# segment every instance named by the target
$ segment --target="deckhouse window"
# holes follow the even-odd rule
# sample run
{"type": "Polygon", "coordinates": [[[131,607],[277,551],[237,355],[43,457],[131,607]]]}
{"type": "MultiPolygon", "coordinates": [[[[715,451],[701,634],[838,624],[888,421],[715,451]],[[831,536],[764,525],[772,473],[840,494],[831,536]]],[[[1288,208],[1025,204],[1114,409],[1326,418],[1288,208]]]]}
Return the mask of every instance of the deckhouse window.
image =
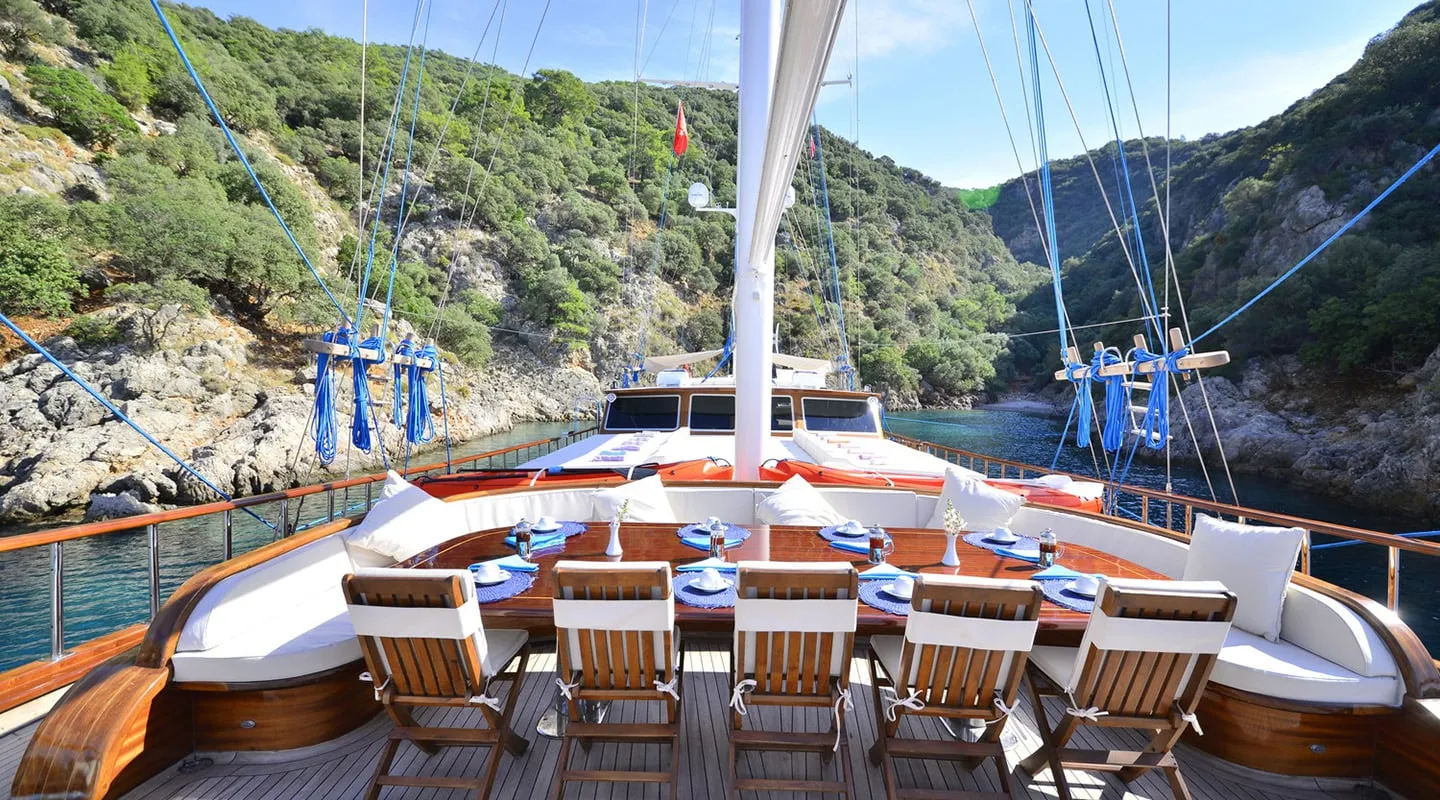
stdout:
{"type": "Polygon", "coordinates": [[[813,431],[876,432],[875,419],[866,400],[810,398],[804,398],[802,402],[806,428],[813,431]]]}
{"type": "Polygon", "coordinates": [[[794,418],[792,398],[787,395],[773,395],[772,400],[772,431],[781,432],[791,432],[794,427],[794,418]]]}
{"type": "Polygon", "coordinates": [[[679,410],[680,400],[678,395],[633,395],[617,397],[610,403],[607,410],[605,427],[610,430],[676,430],[679,426],[679,410]]]}
{"type": "Polygon", "coordinates": [[[690,429],[700,431],[733,431],[735,426],[735,399],[733,395],[692,395],[690,406],[690,429]]]}

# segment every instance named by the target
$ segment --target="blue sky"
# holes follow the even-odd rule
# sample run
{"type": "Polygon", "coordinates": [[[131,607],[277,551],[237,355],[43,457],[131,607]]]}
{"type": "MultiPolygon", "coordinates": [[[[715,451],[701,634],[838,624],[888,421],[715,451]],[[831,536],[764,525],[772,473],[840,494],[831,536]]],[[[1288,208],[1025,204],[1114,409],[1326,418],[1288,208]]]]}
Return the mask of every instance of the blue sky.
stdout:
{"type": "MultiPolygon", "coordinates": [[[[853,90],[843,86],[825,88],[818,111],[822,124],[869,150],[921,170],[950,186],[987,186],[1019,173],[965,0],[850,0],[829,76],[842,79],[858,67],[858,127],[853,90]]],[[[1415,4],[1415,0],[1173,0],[1170,16],[1171,91],[1168,121],[1172,135],[1192,138],[1253,124],[1281,111],[1354,63],[1370,38],[1390,28],[1415,4]]],[[[738,67],[739,0],[553,0],[540,32],[530,69],[559,66],[590,80],[632,79],[639,21],[644,15],[643,74],[648,77],[734,81],[738,67]]],[[[1119,46],[1123,45],[1145,134],[1162,136],[1166,129],[1166,3],[1161,0],[1089,0],[1119,108],[1121,134],[1131,137],[1139,130],[1123,79],[1119,46]],[[1108,15],[1112,2],[1119,29],[1119,44],[1108,15]]],[[[360,39],[364,18],[370,41],[406,42],[416,0],[200,0],[221,16],[243,14],[275,27],[313,28],[360,39]]],[[[1035,0],[1036,19],[1052,50],[1086,143],[1094,147],[1113,137],[1083,0],[1035,0]]],[[[1026,36],[1018,0],[972,0],[1026,168],[1034,165],[1008,7],[1015,6],[1022,52],[1026,36]]],[[[430,45],[464,57],[472,54],[496,0],[433,0],[430,45]]],[[[496,61],[518,72],[546,5],[541,0],[508,0],[496,61]]],[[[1041,51],[1049,150],[1053,158],[1080,153],[1082,142],[1041,51]]],[[[481,51],[489,58],[494,30],[481,51]]]]}

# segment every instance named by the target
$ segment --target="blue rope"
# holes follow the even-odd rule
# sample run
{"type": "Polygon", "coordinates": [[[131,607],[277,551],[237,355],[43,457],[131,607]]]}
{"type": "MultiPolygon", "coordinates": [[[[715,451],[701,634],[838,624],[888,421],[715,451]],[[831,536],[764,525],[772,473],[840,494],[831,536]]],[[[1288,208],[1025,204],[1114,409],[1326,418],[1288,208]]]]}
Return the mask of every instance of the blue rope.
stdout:
{"type": "MultiPolygon", "coordinates": [[[[393,384],[392,405],[392,422],[397,428],[405,425],[404,407],[405,395],[402,390],[402,381],[405,375],[405,368],[395,360],[392,367],[393,384]]],[[[413,357],[415,353],[415,348],[412,340],[407,338],[397,345],[394,352],[395,356],[406,356],[413,357]]]]}
{"type": "MultiPolygon", "coordinates": [[[[316,379],[312,435],[314,439],[317,456],[321,464],[330,465],[336,457],[338,449],[338,426],[335,399],[335,385],[331,370],[332,357],[326,353],[316,353],[316,379]]],[[[322,342],[333,343],[347,335],[343,332],[327,332],[322,335],[322,342]]]]}
{"type": "Polygon", "coordinates": [[[1156,369],[1152,374],[1152,383],[1145,416],[1140,427],[1140,434],[1149,449],[1157,450],[1164,449],[1169,438],[1168,389],[1170,375],[1181,371],[1178,366],[1178,360],[1189,353],[1189,349],[1184,347],[1164,354],[1153,353],[1142,347],[1137,347],[1134,352],[1135,363],[1154,363],[1156,369]]]}
{"type": "Polygon", "coordinates": [[[1094,416],[1093,411],[1092,375],[1094,371],[1088,370],[1084,365],[1077,364],[1067,366],[1066,371],[1067,378],[1076,386],[1077,393],[1076,404],[1074,409],[1078,416],[1076,446],[1085,447],[1090,444],[1091,434],[1091,423],[1094,416]],[[1083,377],[1076,374],[1084,371],[1083,377]]]}
{"type": "MultiPolygon", "coordinates": [[[[1370,543],[1360,540],[1343,540],[1341,541],[1311,545],[1310,550],[1314,551],[1339,548],[1370,543]]],[[[1440,536],[1440,530],[1429,530],[1395,534],[1394,535],[1404,538],[1425,538],[1435,536],[1440,536]]]]}
{"type": "Polygon", "coordinates": [[[249,175],[261,198],[277,220],[298,255],[347,324],[351,321],[339,301],[331,291],[274,204],[259,178],[204,85],[161,7],[159,0],[151,0],[151,4],[173,46],[212,115],[238,159],[249,175]]]}
{"type": "Polygon", "coordinates": [[[853,391],[855,387],[854,369],[843,369],[849,366],[849,348],[836,253],[821,138],[818,117],[812,111],[812,118],[816,148],[816,161],[818,165],[820,196],[823,203],[826,235],[830,260],[830,269],[837,312],[837,322],[841,339],[838,345],[840,349],[837,360],[847,380],[847,388],[853,391]]]}
{"type": "Polygon", "coordinates": [[[423,82],[425,60],[427,53],[428,33],[430,22],[430,14],[433,4],[426,5],[425,18],[425,29],[422,38],[420,57],[412,104],[412,117],[410,123],[402,181],[397,212],[396,227],[390,260],[390,272],[385,303],[385,311],[382,323],[381,338],[385,337],[392,314],[391,305],[394,283],[398,265],[398,254],[401,246],[406,218],[406,205],[412,161],[415,132],[421,100],[420,95],[423,82]]]}
{"type": "Polygon", "coordinates": [[[398,134],[398,127],[414,49],[415,34],[419,28],[420,14],[424,0],[417,0],[410,37],[402,67],[401,78],[396,90],[394,108],[381,155],[384,164],[380,180],[381,193],[373,220],[368,244],[366,261],[357,298],[356,323],[357,328],[362,317],[375,255],[376,242],[381,225],[381,214],[384,204],[384,190],[388,183],[393,157],[394,142],[398,134]]]}
{"type": "MultiPolygon", "coordinates": [[[[1143,274],[1145,289],[1149,296],[1150,308],[1148,316],[1157,337],[1163,347],[1166,340],[1162,322],[1158,316],[1159,310],[1144,244],[1125,151],[1123,138],[1120,131],[1099,45],[1089,0],[1085,0],[1087,17],[1097,60],[1108,113],[1117,148],[1120,172],[1123,179],[1123,191],[1120,196],[1122,217],[1128,213],[1131,222],[1133,241],[1136,248],[1138,271],[1143,274]]],[[[1142,314],[1145,311],[1142,297],[1142,314]]]]}
{"type": "MultiPolygon", "coordinates": [[[[1118,452],[1122,446],[1125,432],[1127,428],[1127,419],[1130,402],[1130,391],[1125,385],[1125,375],[1099,377],[1105,388],[1105,425],[1102,434],[1102,448],[1108,452],[1118,452]]],[[[1109,348],[1096,353],[1092,362],[1092,375],[1097,375],[1101,368],[1122,362],[1122,358],[1117,348],[1109,348]]]]}
{"type": "MultiPolygon", "coordinates": [[[[408,367],[408,412],[405,429],[407,442],[411,444],[429,443],[434,439],[435,433],[433,422],[429,407],[428,388],[424,373],[429,371],[413,361],[408,367]]],[[[415,359],[428,358],[438,362],[439,355],[433,346],[427,345],[416,350],[415,359]]]]}
{"type": "Polygon", "coordinates": [[[1191,347],[1223,327],[1291,277],[1366,216],[1391,194],[1440,153],[1439,143],[1419,160],[1352,218],[1298,263],[1284,273],[1254,297],[1211,328],[1191,340],[1191,347]]]}
{"type": "Polygon", "coordinates": [[[1046,235],[1048,241],[1047,254],[1052,276],[1052,284],[1057,316],[1057,324],[1061,360],[1067,359],[1068,339],[1061,276],[1051,177],[1044,117],[1035,21],[1031,4],[1026,2],[1028,44],[1031,66],[1032,93],[1034,97],[1034,111],[1040,160],[1040,180],[1046,235]]]}
{"type": "Polygon", "coordinates": [[[1077,386],[1077,395],[1075,401],[1072,402],[1065,426],[1057,446],[1055,454],[1052,460],[1051,470],[1053,471],[1057,469],[1059,457],[1063,449],[1065,440],[1075,416],[1077,409],[1081,402],[1077,386]]]}
{"type": "MultiPolygon", "coordinates": [[[[90,395],[113,415],[138,433],[148,442],[174,461],[181,467],[224,500],[233,502],[233,498],[146,431],[51,353],[27,334],[6,315],[0,311],[0,322],[26,344],[90,395]]],[[[277,527],[265,520],[249,508],[244,506],[244,511],[273,530],[277,527]]]]}
{"type": "MultiPolygon", "coordinates": [[[[366,453],[370,453],[373,446],[372,429],[378,429],[374,422],[369,382],[367,373],[369,365],[380,362],[361,358],[360,349],[381,350],[382,340],[378,337],[371,337],[356,345],[352,343],[351,352],[354,404],[352,419],[351,441],[353,446],[366,453]]],[[[380,450],[384,456],[384,447],[380,450]]]]}

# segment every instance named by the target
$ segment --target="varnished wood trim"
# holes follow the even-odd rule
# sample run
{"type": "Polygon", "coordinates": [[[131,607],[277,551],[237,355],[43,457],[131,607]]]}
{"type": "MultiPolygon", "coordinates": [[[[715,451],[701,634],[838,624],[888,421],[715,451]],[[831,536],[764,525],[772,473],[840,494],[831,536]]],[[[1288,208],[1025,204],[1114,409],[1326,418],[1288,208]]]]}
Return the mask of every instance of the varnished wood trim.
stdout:
{"type": "Polygon", "coordinates": [[[1440,700],[1421,701],[1407,699],[1400,718],[1379,728],[1375,758],[1375,778],[1388,788],[1410,798],[1440,797],[1440,759],[1435,758],[1440,749],[1440,700]]]}
{"type": "Polygon", "coordinates": [[[192,750],[191,714],[187,699],[169,687],[169,670],[132,666],[121,657],[99,667],[77,682],[38,726],[19,765],[11,790],[14,797],[60,797],[93,800],[118,796],[192,750]]]}
{"type": "Polygon", "coordinates": [[[177,687],[193,706],[195,750],[219,752],[292,749],[324,742],[351,731],[380,711],[369,682],[358,680],[364,665],[356,661],[318,677],[307,675],[306,682],[282,687],[245,690],[242,683],[216,692],[211,684],[204,691],[188,684],[177,687]]]}
{"type": "Polygon", "coordinates": [[[0,711],[9,710],[76,681],[92,669],[117,655],[135,647],[144,637],[146,625],[136,624],[91,640],[69,652],[61,659],[54,661],[48,659],[29,663],[0,674],[0,711]]]}
{"type": "Polygon", "coordinates": [[[1296,776],[1365,778],[1373,775],[1377,732],[1393,725],[1401,718],[1401,709],[1382,706],[1331,706],[1280,700],[1211,683],[1204,694],[1196,712],[1205,730],[1204,737],[1187,730],[1184,740],[1195,747],[1230,762],[1266,772],[1296,776]]]}
{"type": "Polygon", "coordinates": [[[271,559],[350,527],[357,520],[342,518],[305,531],[204,569],[185,582],[167,601],[149,627],[136,660],[137,665],[148,667],[167,667],[176,647],[183,628],[195,607],[206,593],[222,580],[271,559]]]}

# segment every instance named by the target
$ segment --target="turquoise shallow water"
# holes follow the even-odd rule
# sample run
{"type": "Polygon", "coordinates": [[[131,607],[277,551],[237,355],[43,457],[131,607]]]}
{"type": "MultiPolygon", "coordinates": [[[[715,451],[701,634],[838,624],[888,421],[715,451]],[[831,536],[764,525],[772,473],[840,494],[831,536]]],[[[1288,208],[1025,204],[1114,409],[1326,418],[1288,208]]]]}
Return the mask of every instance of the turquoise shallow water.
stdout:
{"type": "MultiPolygon", "coordinates": [[[[898,434],[975,452],[1048,467],[1054,460],[1065,420],[1014,411],[976,410],[900,412],[887,416],[886,426],[898,434]]],[[[1440,521],[1386,514],[1358,507],[1332,496],[1290,487],[1280,482],[1236,474],[1235,483],[1241,505],[1328,522],[1396,533],[1440,528],[1440,521]]],[[[1434,652],[1440,652],[1440,559],[1417,554],[1401,554],[1400,614],[1434,652]]],[[[1388,548],[1366,544],[1313,552],[1312,574],[1385,603],[1388,548]]],[[[1208,499],[1210,495],[1204,476],[1198,466],[1174,464],[1171,471],[1175,493],[1208,499]]],[[[1060,453],[1057,469],[1084,475],[1096,475],[1089,449],[1074,446],[1074,431],[1060,453]]],[[[1135,459],[1126,483],[1157,489],[1165,488],[1165,466],[1135,459]]],[[[1218,500],[1234,502],[1217,462],[1210,465],[1218,500]]]]}
{"type": "MultiPolygon", "coordinates": [[[[68,647],[149,617],[146,537],[143,529],[65,544],[65,628],[68,647]]],[[[888,424],[896,433],[1013,460],[1048,466],[1053,458],[1063,421],[1007,411],[935,411],[892,415],[888,424]]],[[[49,552],[46,547],[0,556],[0,671],[46,656],[49,651],[49,552]]],[[[1245,505],[1341,523],[1395,532],[1440,527],[1421,520],[1382,516],[1326,497],[1251,478],[1237,477],[1239,497],[1245,505]]],[[[162,597],[166,597],[196,571],[221,559],[222,535],[217,522],[180,522],[160,526],[162,597]]],[[[1402,616],[1435,651],[1440,651],[1440,563],[1423,556],[1409,555],[1402,557],[1402,616]]],[[[1385,599],[1385,548],[1361,545],[1316,553],[1312,565],[1316,575],[1380,600],[1385,599]]],[[[470,442],[455,450],[457,457],[553,436],[569,430],[569,424],[524,424],[506,433],[470,442]]],[[[272,531],[239,513],[235,515],[234,553],[242,553],[274,540],[272,531]]],[[[1205,481],[1197,468],[1176,466],[1174,476],[1176,492],[1208,498],[1205,481]]],[[[1068,445],[1061,450],[1060,470],[1093,475],[1089,452],[1068,445]]],[[[1129,482],[1163,489],[1164,466],[1135,462],[1129,482]]],[[[304,521],[322,520],[327,512],[322,499],[302,508],[304,521]]],[[[444,459],[433,452],[415,457],[420,464],[444,459]]],[[[262,510],[272,522],[279,510],[272,506],[262,510]]],[[[352,494],[351,503],[363,503],[363,491],[352,494]]],[[[505,465],[518,463],[514,455],[505,465]]]]}

